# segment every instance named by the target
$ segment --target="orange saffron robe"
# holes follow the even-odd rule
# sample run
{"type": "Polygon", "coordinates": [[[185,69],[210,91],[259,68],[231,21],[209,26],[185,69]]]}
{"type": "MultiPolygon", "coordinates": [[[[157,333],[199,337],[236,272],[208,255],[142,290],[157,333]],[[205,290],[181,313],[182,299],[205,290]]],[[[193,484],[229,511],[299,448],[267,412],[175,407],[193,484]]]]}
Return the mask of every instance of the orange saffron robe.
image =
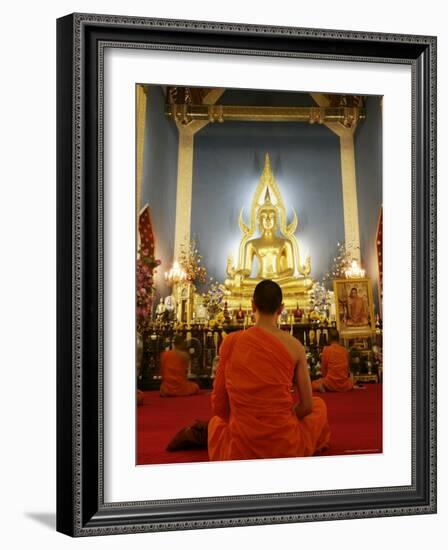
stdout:
{"type": "Polygon", "coordinates": [[[182,355],[173,350],[162,352],[161,359],[161,369],[162,383],[160,387],[160,394],[165,397],[186,396],[196,394],[199,390],[199,386],[195,383],[188,381],[188,365],[186,360],[182,356],[182,355]]]}
{"type": "Polygon", "coordinates": [[[286,347],[276,337],[257,327],[252,327],[247,330],[230,334],[224,341],[220,350],[220,358],[212,394],[212,410],[213,414],[208,427],[208,450],[210,461],[225,460],[310,456],[319,450],[328,446],[330,435],[325,402],[321,399],[313,397],[313,412],[299,421],[293,409],[294,400],[291,391],[295,365],[286,347]]]}
{"type": "Polygon", "coordinates": [[[353,387],[353,383],[349,375],[349,363],[348,352],[346,348],[337,343],[333,343],[328,346],[324,347],[321,359],[321,366],[323,377],[312,382],[313,389],[316,390],[322,384],[327,391],[343,392],[350,391],[353,387]]]}

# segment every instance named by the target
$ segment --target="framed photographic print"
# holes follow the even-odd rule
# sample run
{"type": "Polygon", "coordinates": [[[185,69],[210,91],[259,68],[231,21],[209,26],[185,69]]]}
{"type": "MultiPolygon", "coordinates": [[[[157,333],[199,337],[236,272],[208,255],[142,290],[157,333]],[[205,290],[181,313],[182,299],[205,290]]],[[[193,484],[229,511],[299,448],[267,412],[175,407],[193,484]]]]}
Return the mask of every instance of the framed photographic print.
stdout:
{"type": "Polygon", "coordinates": [[[430,37],[78,14],[58,19],[58,494],[57,530],[77,536],[432,513],[436,512],[436,341],[435,255],[436,251],[436,38],[430,37]]]}
{"type": "Polygon", "coordinates": [[[367,337],[375,332],[374,304],[371,280],[366,278],[347,278],[349,279],[333,280],[336,311],[336,319],[337,327],[341,335],[346,338],[366,335],[367,337]]]}

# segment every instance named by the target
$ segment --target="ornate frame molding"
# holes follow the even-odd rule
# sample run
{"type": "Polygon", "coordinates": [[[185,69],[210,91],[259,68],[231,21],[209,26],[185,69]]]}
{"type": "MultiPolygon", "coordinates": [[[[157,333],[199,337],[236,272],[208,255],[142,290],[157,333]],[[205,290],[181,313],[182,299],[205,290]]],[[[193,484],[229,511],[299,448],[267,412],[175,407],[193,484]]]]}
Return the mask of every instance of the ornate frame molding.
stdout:
{"type": "Polygon", "coordinates": [[[74,537],[165,530],[187,529],[435,513],[436,509],[436,37],[280,27],[83,14],[74,14],[58,20],[58,335],[58,500],[57,529],[74,537]],[[412,437],[412,482],[410,486],[366,489],[137,502],[104,503],[102,458],[103,354],[103,175],[103,121],[102,54],[107,45],[122,48],[150,48],[175,51],[206,52],[388,63],[404,63],[412,66],[413,126],[412,163],[413,310],[412,389],[413,430],[412,437]]]}

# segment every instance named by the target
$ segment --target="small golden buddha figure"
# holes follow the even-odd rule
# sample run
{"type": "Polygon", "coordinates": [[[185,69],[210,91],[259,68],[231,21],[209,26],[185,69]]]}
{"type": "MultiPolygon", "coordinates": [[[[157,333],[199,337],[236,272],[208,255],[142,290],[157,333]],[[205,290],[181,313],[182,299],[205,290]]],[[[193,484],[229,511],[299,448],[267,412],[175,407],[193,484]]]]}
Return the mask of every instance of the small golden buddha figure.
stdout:
{"type": "MultiPolygon", "coordinates": [[[[227,264],[227,278],[224,284],[228,295],[250,297],[255,286],[263,279],[272,279],[280,285],[286,298],[304,296],[313,284],[313,280],[309,277],[311,269],[310,257],[307,257],[304,266],[300,262],[298,242],[294,234],[297,226],[297,218],[295,211],[293,221],[287,227],[285,207],[270,167],[269,156],[266,155],[265,167],[253,200],[251,214],[250,227],[242,221],[242,211],[240,217],[240,227],[244,233],[239,248],[239,253],[237,265],[233,266],[233,258],[229,257],[227,264]],[[255,262],[257,266],[257,273],[252,275],[255,262]],[[274,204],[271,199],[271,191],[276,200],[274,204]],[[264,201],[260,204],[262,195],[264,191],[264,201]],[[258,227],[258,236],[255,235],[258,227]]],[[[294,305],[298,300],[294,299],[294,305]]]]}

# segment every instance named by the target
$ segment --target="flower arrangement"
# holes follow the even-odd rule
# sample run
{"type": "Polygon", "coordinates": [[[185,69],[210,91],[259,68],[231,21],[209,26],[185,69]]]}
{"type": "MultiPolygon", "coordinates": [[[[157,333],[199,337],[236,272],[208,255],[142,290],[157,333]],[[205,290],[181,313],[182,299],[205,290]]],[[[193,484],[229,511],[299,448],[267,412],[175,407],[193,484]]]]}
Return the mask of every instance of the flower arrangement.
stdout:
{"type": "Polygon", "coordinates": [[[188,245],[183,244],[180,251],[179,262],[180,265],[186,274],[186,280],[191,283],[197,283],[202,284],[206,282],[207,274],[206,268],[202,263],[202,257],[199,253],[196,242],[193,238],[188,245]]]}
{"type": "Polygon", "coordinates": [[[310,320],[315,321],[323,322],[326,320],[329,313],[329,308],[331,301],[331,293],[326,289],[325,285],[317,281],[313,286],[313,287],[310,293],[310,304],[313,310],[310,314],[310,320]]]}
{"type": "Polygon", "coordinates": [[[208,323],[208,327],[213,330],[213,329],[217,328],[217,324],[218,325],[216,320],[215,319],[211,319],[208,323]]]}
{"type": "MultiPolygon", "coordinates": [[[[216,318],[219,314],[223,312],[224,305],[223,300],[224,295],[224,291],[221,284],[213,280],[213,277],[210,277],[207,291],[202,294],[202,302],[205,308],[207,309],[210,319],[216,318]]],[[[222,314],[223,320],[224,323],[224,313],[223,316],[222,314]]]]}
{"type": "Polygon", "coordinates": [[[218,327],[221,327],[226,321],[223,310],[221,311],[216,315],[215,320],[218,325],[218,327]]]}
{"type": "Polygon", "coordinates": [[[352,255],[353,254],[351,250],[348,250],[349,247],[346,247],[345,243],[339,243],[338,241],[336,255],[333,259],[333,263],[329,271],[323,278],[323,282],[325,283],[329,282],[334,279],[341,279],[346,278],[348,272],[352,269],[352,265],[355,259],[352,255]]]}
{"type": "Polygon", "coordinates": [[[161,263],[160,259],[155,259],[154,254],[154,246],[151,242],[140,247],[137,262],[137,290],[136,294],[137,304],[137,330],[142,334],[147,330],[151,317],[154,294],[154,274],[156,269],[161,263]]]}

